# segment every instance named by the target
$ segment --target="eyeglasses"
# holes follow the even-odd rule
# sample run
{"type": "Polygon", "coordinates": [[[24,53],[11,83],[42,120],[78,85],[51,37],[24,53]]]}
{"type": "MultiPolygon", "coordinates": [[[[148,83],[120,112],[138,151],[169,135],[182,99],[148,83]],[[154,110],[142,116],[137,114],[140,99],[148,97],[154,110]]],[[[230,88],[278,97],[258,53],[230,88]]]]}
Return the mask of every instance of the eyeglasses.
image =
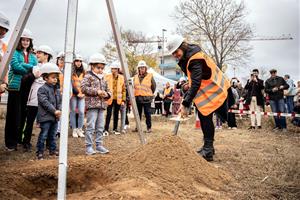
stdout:
{"type": "Polygon", "coordinates": [[[75,60],[75,62],[83,62],[80,60],[75,60]]]}

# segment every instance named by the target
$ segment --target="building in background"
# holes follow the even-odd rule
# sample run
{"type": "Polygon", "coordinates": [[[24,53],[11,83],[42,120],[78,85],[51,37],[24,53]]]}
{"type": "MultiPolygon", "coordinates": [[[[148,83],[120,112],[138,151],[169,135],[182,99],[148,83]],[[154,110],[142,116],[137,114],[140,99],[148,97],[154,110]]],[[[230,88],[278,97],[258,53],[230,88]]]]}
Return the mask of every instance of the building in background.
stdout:
{"type": "Polygon", "coordinates": [[[176,60],[174,58],[171,54],[167,54],[165,55],[164,56],[164,62],[163,64],[159,64],[160,72],[161,75],[169,79],[171,79],[177,81],[178,81],[181,76],[183,76],[183,72],[182,72],[177,64],[176,60]]]}

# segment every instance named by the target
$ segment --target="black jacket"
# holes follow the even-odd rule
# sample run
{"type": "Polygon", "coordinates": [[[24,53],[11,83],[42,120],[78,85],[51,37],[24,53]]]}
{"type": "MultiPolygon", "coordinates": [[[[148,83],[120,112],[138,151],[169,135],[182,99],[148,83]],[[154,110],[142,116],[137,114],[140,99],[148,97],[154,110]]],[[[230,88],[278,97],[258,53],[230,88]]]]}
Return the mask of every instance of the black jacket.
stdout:
{"type": "Polygon", "coordinates": [[[277,77],[272,77],[266,80],[265,85],[265,92],[269,95],[269,99],[272,100],[278,100],[283,99],[283,90],[285,90],[289,88],[289,86],[286,82],[282,77],[276,76],[277,77]],[[276,87],[280,88],[278,87],[283,86],[283,89],[279,89],[278,91],[274,92],[271,90],[276,87]]]}
{"type": "Polygon", "coordinates": [[[264,105],[264,99],[262,91],[264,88],[264,84],[263,80],[259,79],[257,79],[257,82],[256,82],[252,80],[248,80],[246,86],[245,84],[245,88],[247,91],[245,104],[250,105],[253,94],[256,94],[257,104],[257,105],[262,106],[264,105]]]}
{"type": "MultiPolygon", "coordinates": [[[[189,107],[193,100],[201,84],[202,79],[206,80],[210,78],[211,76],[211,70],[206,64],[205,60],[201,59],[195,59],[190,62],[188,68],[191,73],[191,86],[188,90],[184,95],[182,105],[186,107],[189,107]]],[[[202,50],[199,46],[193,44],[189,44],[187,50],[185,51],[183,56],[180,60],[178,64],[187,77],[187,74],[186,65],[191,56],[202,50]]],[[[223,105],[215,111],[221,119],[222,121],[226,121],[227,119],[227,112],[228,108],[227,101],[225,101],[223,105]]],[[[230,88],[229,87],[228,94],[228,98],[232,99],[233,98],[232,93],[230,88]]]]}

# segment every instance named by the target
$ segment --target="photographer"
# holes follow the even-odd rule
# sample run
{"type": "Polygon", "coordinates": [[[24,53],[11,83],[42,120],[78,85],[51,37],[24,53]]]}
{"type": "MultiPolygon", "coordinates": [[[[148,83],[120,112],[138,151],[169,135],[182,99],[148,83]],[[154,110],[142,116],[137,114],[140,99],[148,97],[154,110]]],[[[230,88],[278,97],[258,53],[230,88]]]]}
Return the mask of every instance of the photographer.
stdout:
{"type": "Polygon", "coordinates": [[[258,76],[259,72],[256,68],[251,72],[250,79],[249,78],[245,87],[247,91],[246,100],[245,104],[249,105],[250,110],[251,114],[252,112],[256,112],[256,114],[252,114],[250,115],[251,121],[251,126],[247,129],[251,130],[255,129],[256,124],[258,129],[261,129],[261,113],[260,113],[264,105],[264,100],[263,93],[264,85],[263,80],[259,79],[258,76]]]}

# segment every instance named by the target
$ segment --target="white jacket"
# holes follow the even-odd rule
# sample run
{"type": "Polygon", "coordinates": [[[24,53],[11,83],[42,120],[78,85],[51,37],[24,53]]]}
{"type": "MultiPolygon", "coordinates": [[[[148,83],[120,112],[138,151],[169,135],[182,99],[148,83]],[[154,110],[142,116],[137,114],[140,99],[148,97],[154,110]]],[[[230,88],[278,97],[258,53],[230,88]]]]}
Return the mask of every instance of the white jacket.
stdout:
{"type": "MultiPolygon", "coordinates": [[[[38,90],[45,82],[42,77],[37,77],[33,83],[31,87],[27,103],[28,106],[33,106],[38,107],[38,99],[37,94],[38,90]]],[[[39,63],[38,65],[33,67],[33,72],[35,71],[36,72],[40,70],[39,69],[41,65],[39,63]]],[[[34,75],[35,74],[37,73],[34,73],[34,75]]],[[[38,72],[37,74],[39,74],[38,72]]]]}

